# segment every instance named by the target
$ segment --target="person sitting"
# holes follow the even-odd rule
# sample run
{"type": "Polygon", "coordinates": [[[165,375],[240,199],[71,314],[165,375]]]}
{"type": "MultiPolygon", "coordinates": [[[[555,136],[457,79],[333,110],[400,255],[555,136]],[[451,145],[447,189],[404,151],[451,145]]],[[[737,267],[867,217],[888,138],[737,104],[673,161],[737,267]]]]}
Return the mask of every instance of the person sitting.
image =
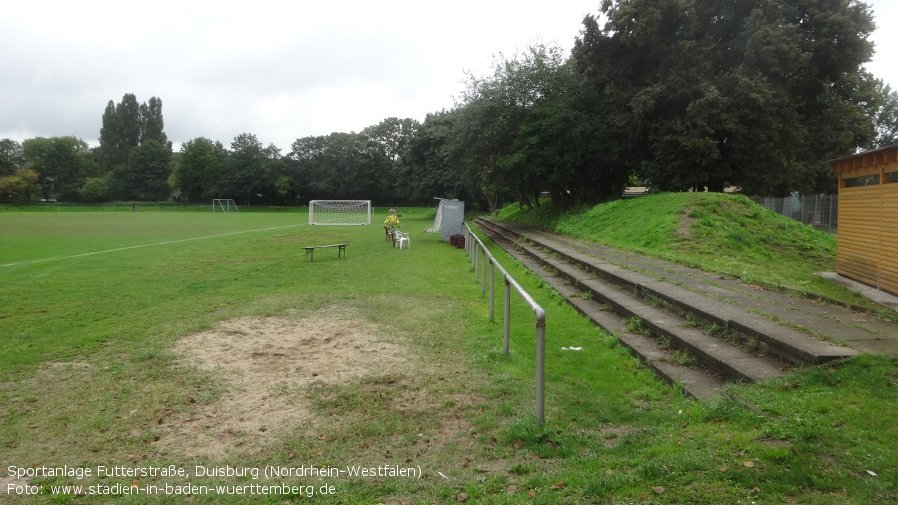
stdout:
{"type": "Polygon", "coordinates": [[[400,225],[399,218],[394,209],[390,209],[386,218],[384,222],[384,226],[392,229],[399,228],[400,225]]]}

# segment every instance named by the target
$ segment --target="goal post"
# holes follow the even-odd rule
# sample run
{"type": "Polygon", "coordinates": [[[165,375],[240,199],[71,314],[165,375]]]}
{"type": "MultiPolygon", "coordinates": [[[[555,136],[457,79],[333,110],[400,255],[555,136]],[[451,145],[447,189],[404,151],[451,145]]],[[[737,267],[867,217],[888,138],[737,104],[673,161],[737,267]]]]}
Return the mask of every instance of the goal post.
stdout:
{"type": "Polygon", "coordinates": [[[212,199],[212,208],[213,212],[240,212],[236,204],[233,199],[212,199]]]}
{"type": "Polygon", "coordinates": [[[371,221],[371,200],[313,200],[309,202],[309,225],[370,225],[371,221]]]}

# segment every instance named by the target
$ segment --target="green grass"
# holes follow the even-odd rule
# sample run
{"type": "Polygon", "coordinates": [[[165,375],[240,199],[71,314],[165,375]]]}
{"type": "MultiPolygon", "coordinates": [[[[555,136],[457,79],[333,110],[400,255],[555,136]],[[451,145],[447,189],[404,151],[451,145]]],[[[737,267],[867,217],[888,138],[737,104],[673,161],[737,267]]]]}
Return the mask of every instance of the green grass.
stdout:
{"type": "MultiPolygon", "coordinates": [[[[502,354],[502,320],[488,321],[487,305],[464,253],[421,231],[433,221],[433,209],[403,209],[403,229],[412,233],[412,250],[391,249],[377,223],[369,227],[308,227],[304,212],[243,212],[229,215],[149,209],[145,212],[0,212],[0,343],[0,461],[5,492],[8,466],[28,468],[57,465],[155,467],[302,465],[420,466],[424,477],[289,479],[289,484],[333,484],[336,494],[317,499],[329,503],[457,503],[463,493],[467,503],[886,503],[898,500],[898,464],[894,450],[898,368],[891,360],[870,356],[836,368],[810,368],[784,379],[754,386],[731,386],[724,400],[700,405],[664,383],[621,348],[614,337],[598,331],[542,282],[495,248],[493,253],[547,312],[546,426],[534,424],[534,314],[516,295],[512,303],[511,354],[502,354]],[[282,389],[273,394],[281,401],[303,403],[314,416],[271,441],[231,455],[191,458],[175,450],[159,451],[173,419],[199,415],[222,400],[229,387],[220,372],[196,368],[174,351],[177,340],[224,320],[246,316],[274,316],[300,319],[324,311],[377,326],[383,337],[403,345],[401,366],[340,384],[314,384],[301,390],[282,389]],[[349,241],[345,260],[324,249],[307,263],[300,245],[349,241]]],[[[172,497],[39,496],[35,498],[0,495],[3,503],[167,503],[172,497]]],[[[196,496],[193,503],[305,503],[301,496],[196,496]]],[[[252,484],[251,478],[192,478],[194,484],[252,484]]],[[[79,483],[75,478],[47,477],[31,480],[32,485],[79,483]]],[[[183,480],[158,478],[139,481],[178,484],[183,480]]],[[[133,479],[106,478],[104,484],[131,483],[133,479]]]]}

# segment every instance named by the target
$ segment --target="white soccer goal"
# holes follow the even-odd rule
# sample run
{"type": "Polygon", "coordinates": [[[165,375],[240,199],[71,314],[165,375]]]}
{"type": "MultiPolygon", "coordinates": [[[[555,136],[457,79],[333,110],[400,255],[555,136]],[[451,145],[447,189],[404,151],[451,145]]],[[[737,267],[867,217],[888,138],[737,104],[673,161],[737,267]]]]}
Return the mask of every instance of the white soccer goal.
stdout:
{"type": "Polygon", "coordinates": [[[236,204],[233,199],[212,199],[212,208],[213,212],[240,212],[236,204]]]}
{"type": "Polygon", "coordinates": [[[371,221],[371,204],[370,200],[312,200],[309,204],[309,225],[370,225],[371,221]]]}

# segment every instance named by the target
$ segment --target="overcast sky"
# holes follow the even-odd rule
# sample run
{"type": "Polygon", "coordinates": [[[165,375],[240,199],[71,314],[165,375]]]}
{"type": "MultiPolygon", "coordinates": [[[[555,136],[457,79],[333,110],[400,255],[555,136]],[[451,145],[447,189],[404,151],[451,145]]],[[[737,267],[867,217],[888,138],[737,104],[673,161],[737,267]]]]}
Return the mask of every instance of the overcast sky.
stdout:
{"type": "MultiPolygon", "coordinates": [[[[391,116],[423,120],[427,113],[451,108],[462,88],[466,70],[481,76],[489,72],[492,56],[503,52],[508,58],[538,39],[570,50],[587,13],[597,13],[600,0],[559,0],[555,2],[524,0],[456,0],[452,2],[429,2],[425,0],[391,0],[202,2],[189,0],[174,2],[22,1],[0,0],[0,137],[21,141],[27,138],[73,135],[96,146],[104,110],[109,100],[119,103],[125,93],[133,93],[141,104],[155,96],[162,100],[166,134],[176,145],[201,136],[221,141],[226,147],[241,133],[254,133],[264,145],[275,144],[285,155],[296,138],[360,130],[391,116]]],[[[887,61],[898,53],[898,32],[878,29],[873,37],[878,52],[868,69],[898,89],[898,69],[887,61]]],[[[898,1],[870,0],[879,27],[898,21],[898,1]]]]}

